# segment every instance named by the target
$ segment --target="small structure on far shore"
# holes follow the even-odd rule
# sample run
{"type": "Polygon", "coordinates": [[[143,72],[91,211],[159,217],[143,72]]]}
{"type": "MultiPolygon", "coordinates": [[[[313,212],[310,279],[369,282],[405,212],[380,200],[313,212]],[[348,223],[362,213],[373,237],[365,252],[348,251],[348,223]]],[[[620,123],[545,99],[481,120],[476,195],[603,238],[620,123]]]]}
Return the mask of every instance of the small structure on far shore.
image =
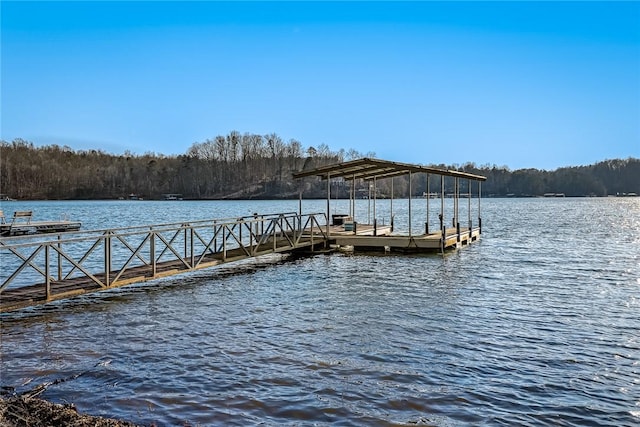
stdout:
{"type": "MultiPolygon", "coordinates": [[[[368,158],[364,158],[293,173],[293,178],[300,179],[315,176],[327,181],[327,215],[326,233],[329,237],[328,243],[357,250],[375,250],[412,252],[437,251],[461,247],[479,239],[482,229],[481,210],[481,183],[487,179],[483,176],[464,172],[368,158]],[[394,234],[393,219],[393,178],[408,175],[408,188],[408,234],[394,234]],[[425,228],[417,234],[412,228],[413,219],[412,208],[412,177],[416,174],[426,174],[427,187],[425,228]],[[368,204],[373,196],[373,223],[360,223],[355,217],[355,206],[358,192],[354,186],[357,180],[369,181],[371,190],[367,196],[368,204]],[[350,184],[349,197],[349,214],[331,216],[331,182],[335,179],[342,179],[350,184]],[[377,223],[376,212],[378,182],[385,179],[390,179],[391,193],[389,199],[392,224],[381,226],[377,223]],[[440,210],[437,227],[431,227],[429,215],[431,209],[430,202],[437,194],[440,200],[440,210]],[[477,182],[477,224],[473,223],[471,215],[472,182],[477,182]],[[461,222],[459,211],[461,196],[468,199],[468,215],[466,227],[461,222]],[[450,196],[453,200],[453,211],[450,226],[445,215],[445,198],[450,196]],[[439,192],[433,192],[430,188],[431,174],[439,178],[439,192]],[[467,193],[460,194],[460,180],[467,180],[467,193]],[[450,193],[444,193],[446,188],[450,193]]],[[[302,190],[300,196],[300,211],[302,211],[302,190]]]]}
{"type": "Polygon", "coordinates": [[[15,211],[11,221],[7,221],[2,210],[0,210],[0,236],[15,236],[29,234],[56,233],[72,231],[78,231],[81,227],[81,222],[77,221],[72,221],[66,218],[52,221],[32,221],[33,211],[15,211]]]}

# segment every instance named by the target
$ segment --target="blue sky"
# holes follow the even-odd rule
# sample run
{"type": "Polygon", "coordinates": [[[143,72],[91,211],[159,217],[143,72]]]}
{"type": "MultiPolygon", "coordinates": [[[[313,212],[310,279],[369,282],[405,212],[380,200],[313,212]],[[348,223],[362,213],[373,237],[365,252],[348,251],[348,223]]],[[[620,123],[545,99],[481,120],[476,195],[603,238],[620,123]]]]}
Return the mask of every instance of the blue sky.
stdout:
{"type": "Polygon", "coordinates": [[[276,133],[286,140],[297,139],[305,148],[325,143],[333,150],[352,148],[384,159],[425,164],[475,164],[544,169],[586,164],[612,158],[640,157],[640,2],[248,2],[15,2],[1,1],[1,139],[22,138],[40,145],[67,145],[77,150],[94,148],[117,154],[128,150],[135,153],[184,154],[192,144],[235,130],[259,134],[276,133]]]}

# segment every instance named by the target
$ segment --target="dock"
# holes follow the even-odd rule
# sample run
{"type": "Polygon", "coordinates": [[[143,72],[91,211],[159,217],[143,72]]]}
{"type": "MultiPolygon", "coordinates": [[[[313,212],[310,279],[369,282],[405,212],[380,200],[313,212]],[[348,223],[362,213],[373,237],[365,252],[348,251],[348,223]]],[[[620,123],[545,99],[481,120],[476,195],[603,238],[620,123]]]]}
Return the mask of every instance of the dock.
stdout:
{"type": "Polygon", "coordinates": [[[13,236],[30,234],[53,233],[57,233],[71,231],[78,231],[81,227],[81,222],[64,219],[52,221],[32,221],[33,211],[15,211],[10,222],[6,220],[4,212],[0,209],[0,236],[13,236]]]}
{"type": "Polygon", "coordinates": [[[228,219],[221,219],[65,233],[8,237],[0,239],[0,257],[3,268],[0,272],[0,312],[5,312],[80,295],[119,287],[256,257],[277,253],[312,253],[325,250],[328,240],[325,232],[323,214],[279,213],[228,219]]]}
{"type": "MultiPolygon", "coordinates": [[[[320,167],[295,173],[294,178],[303,180],[310,178],[320,179],[327,182],[327,203],[326,218],[330,217],[332,196],[331,181],[340,180],[349,184],[349,212],[339,217],[339,221],[346,233],[342,233],[335,223],[332,227],[327,224],[327,234],[334,245],[360,251],[430,252],[461,248],[478,240],[482,231],[481,206],[481,184],[487,177],[459,171],[448,170],[418,165],[367,158],[354,160],[320,167]],[[408,229],[403,233],[396,233],[393,223],[394,177],[408,176],[408,229]],[[426,210],[425,227],[418,232],[412,228],[413,222],[412,204],[413,200],[412,178],[419,174],[426,175],[427,189],[419,198],[426,201],[426,210]],[[389,199],[380,202],[390,203],[391,219],[389,227],[381,229],[377,226],[376,207],[379,202],[377,198],[377,185],[384,180],[390,180],[391,195],[389,199]],[[368,192],[365,197],[368,203],[373,202],[373,224],[361,224],[354,218],[356,210],[355,205],[363,194],[362,188],[355,188],[358,182],[367,184],[368,192]],[[477,183],[477,223],[472,216],[472,183],[477,183]],[[465,225],[460,215],[460,201],[463,197],[467,199],[467,220],[465,225]],[[430,212],[438,208],[431,205],[439,198],[438,221],[435,225],[430,222],[430,212]],[[448,218],[445,210],[445,198],[453,199],[453,210],[448,218]],[[356,228],[372,229],[372,232],[352,234],[348,232],[354,224],[356,228]],[[466,194],[461,191],[461,181],[466,181],[466,194]]],[[[301,190],[299,198],[302,202],[303,195],[301,190]]]]}
{"type": "MultiPolygon", "coordinates": [[[[236,218],[202,220],[98,230],[79,231],[79,226],[60,230],[52,226],[44,229],[49,233],[29,233],[0,237],[0,313],[16,310],[90,293],[97,292],[271,254],[293,254],[310,255],[338,250],[398,252],[444,252],[466,246],[478,240],[481,234],[480,199],[482,177],[465,173],[370,159],[362,159],[300,172],[293,175],[300,179],[314,177],[327,180],[327,213],[302,213],[302,191],[298,212],[258,214],[236,218]],[[427,217],[424,229],[412,233],[411,187],[409,191],[409,230],[401,233],[394,231],[393,215],[389,224],[381,224],[376,217],[375,185],[378,179],[392,179],[396,176],[417,173],[437,175],[439,179],[440,209],[437,224],[431,224],[427,217]],[[365,201],[373,204],[373,221],[365,221],[355,216],[356,194],[355,182],[359,180],[373,181],[374,196],[365,201]],[[331,180],[338,178],[351,182],[349,213],[331,215],[331,180]],[[473,223],[471,216],[471,190],[468,194],[467,224],[462,224],[459,215],[460,179],[478,182],[477,223],[473,223]],[[449,179],[454,201],[450,225],[444,208],[445,178],[449,179]]],[[[432,197],[426,199],[428,213],[432,197]]],[[[393,192],[389,201],[393,206],[393,192]]]]}
{"type": "Polygon", "coordinates": [[[480,233],[478,229],[472,230],[465,228],[461,229],[460,235],[455,228],[448,228],[445,233],[445,237],[443,240],[441,231],[437,231],[433,233],[412,236],[392,235],[385,234],[376,236],[350,235],[346,236],[332,235],[332,241],[337,247],[357,251],[376,251],[410,253],[427,252],[437,252],[454,248],[460,248],[468,245],[479,239],[480,233]]]}

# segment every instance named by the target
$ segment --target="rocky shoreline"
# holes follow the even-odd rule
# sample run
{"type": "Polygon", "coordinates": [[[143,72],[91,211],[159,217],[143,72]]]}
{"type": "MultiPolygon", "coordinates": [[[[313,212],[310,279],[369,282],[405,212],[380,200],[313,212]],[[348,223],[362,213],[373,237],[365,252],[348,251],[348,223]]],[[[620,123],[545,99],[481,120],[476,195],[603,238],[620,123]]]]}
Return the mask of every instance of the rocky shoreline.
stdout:
{"type": "Polygon", "coordinates": [[[20,396],[13,396],[9,397],[3,396],[0,399],[0,427],[25,427],[50,426],[95,427],[136,427],[137,425],[129,422],[115,419],[105,418],[82,414],[79,413],[73,404],[58,404],[49,402],[40,398],[20,396]]]}

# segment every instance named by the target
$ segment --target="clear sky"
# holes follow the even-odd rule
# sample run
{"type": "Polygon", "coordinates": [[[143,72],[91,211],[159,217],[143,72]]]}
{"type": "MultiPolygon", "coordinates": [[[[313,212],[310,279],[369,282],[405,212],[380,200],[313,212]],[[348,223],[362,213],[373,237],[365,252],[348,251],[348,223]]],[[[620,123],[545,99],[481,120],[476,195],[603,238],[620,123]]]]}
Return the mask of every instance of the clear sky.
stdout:
{"type": "Polygon", "coordinates": [[[184,154],[192,144],[234,131],[264,134],[275,132],[285,140],[296,139],[306,148],[324,143],[335,151],[341,148],[375,153],[378,158],[403,162],[488,165],[545,169],[593,163],[610,158],[640,157],[640,2],[229,2],[15,2],[3,0],[1,6],[1,139],[23,138],[39,145],[67,145],[77,150],[94,148],[121,155],[126,149],[135,153],[184,154]]]}

